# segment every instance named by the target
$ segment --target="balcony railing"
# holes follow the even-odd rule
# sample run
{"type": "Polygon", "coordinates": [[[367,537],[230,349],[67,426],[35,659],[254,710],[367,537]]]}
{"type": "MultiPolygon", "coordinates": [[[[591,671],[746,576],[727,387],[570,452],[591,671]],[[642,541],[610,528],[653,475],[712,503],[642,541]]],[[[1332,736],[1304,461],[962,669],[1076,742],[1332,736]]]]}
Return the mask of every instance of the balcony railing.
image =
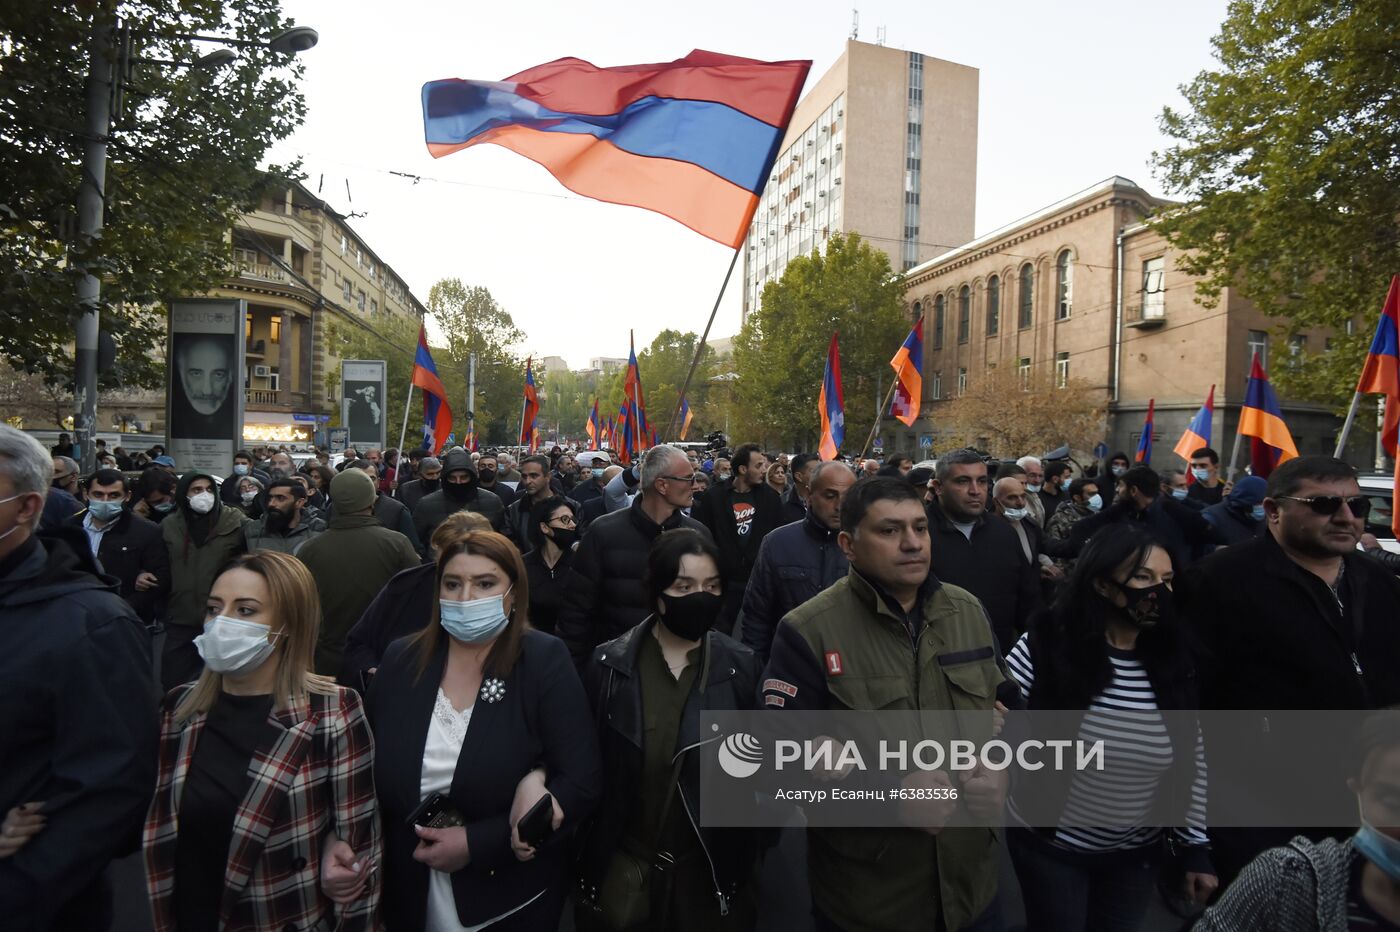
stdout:
{"type": "Polygon", "coordinates": [[[1126,308],[1125,322],[1128,327],[1141,328],[1154,328],[1164,326],[1167,322],[1164,303],[1158,302],[1156,303],[1141,303],[1130,305],[1126,308]]]}
{"type": "MultiPolygon", "coordinates": [[[[284,404],[280,399],[280,392],[275,390],[245,389],[245,399],[248,404],[268,406],[275,406],[284,404]]],[[[290,407],[290,402],[285,405],[290,407]]]]}

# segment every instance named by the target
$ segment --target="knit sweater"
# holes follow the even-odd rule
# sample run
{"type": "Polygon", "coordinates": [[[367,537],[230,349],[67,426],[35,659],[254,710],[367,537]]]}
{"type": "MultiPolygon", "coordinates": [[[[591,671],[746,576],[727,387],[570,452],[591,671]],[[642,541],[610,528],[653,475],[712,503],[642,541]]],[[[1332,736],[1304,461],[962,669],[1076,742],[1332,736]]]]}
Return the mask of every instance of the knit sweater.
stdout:
{"type": "Polygon", "coordinates": [[[1360,856],[1354,849],[1350,839],[1340,842],[1330,838],[1316,843],[1300,836],[1283,846],[1267,850],[1248,865],[1215,906],[1208,909],[1195,927],[1195,932],[1348,932],[1347,902],[1350,873],[1354,859],[1360,856]]]}

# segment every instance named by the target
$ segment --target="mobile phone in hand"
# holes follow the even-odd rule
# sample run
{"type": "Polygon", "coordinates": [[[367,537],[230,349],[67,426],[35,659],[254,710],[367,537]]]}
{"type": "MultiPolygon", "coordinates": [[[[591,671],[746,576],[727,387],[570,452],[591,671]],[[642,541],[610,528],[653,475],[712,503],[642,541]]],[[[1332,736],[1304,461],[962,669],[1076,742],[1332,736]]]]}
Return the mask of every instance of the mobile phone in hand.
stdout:
{"type": "Polygon", "coordinates": [[[405,820],[407,824],[433,828],[446,828],[464,825],[464,821],[460,813],[445,795],[435,792],[424,799],[405,820]]]}
{"type": "Polygon", "coordinates": [[[553,823],[553,800],[551,794],[545,793],[521,818],[517,824],[517,830],[521,841],[532,848],[537,847],[551,836],[554,830],[553,823]]]}

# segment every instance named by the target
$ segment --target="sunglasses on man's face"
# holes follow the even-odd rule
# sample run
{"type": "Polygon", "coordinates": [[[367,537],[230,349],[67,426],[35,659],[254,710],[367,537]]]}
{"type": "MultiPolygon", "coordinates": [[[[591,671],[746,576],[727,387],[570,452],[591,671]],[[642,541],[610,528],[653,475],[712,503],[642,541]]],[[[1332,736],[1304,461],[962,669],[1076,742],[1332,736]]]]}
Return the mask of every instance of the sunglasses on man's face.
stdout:
{"type": "Polygon", "coordinates": [[[1307,504],[1314,513],[1327,516],[1335,515],[1345,502],[1353,518],[1365,520],[1371,510],[1371,500],[1363,495],[1347,497],[1339,496],[1318,496],[1308,497],[1286,496],[1276,496],[1276,499],[1294,501],[1307,504]]]}

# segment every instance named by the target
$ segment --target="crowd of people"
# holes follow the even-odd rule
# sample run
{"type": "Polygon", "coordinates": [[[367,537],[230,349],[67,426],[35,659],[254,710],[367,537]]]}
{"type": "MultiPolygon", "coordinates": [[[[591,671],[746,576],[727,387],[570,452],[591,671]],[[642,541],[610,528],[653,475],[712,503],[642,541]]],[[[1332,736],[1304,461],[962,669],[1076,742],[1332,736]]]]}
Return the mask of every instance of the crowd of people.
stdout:
{"type": "MultiPolygon", "coordinates": [[[[568,908],[578,930],[753,930],[765,901],[758,868],[778,852],[771,829],[701,825],[701,713],[722,711],[1033,710],[1172,712],[1261,709],[1377,710],[1400,703],[1400,588],[1394,563],[1359,546],[1369,505],[1350,466],[1327,456],[1292,459],[1267,477],[1224,481],[1213,449],[1196,450],[1186,471],[1156,471],[1116,453],[1099,468],[954,449],[926,466],[902,455],[858,462],[774,453],[750,443],[704,451],[659,444],[625,465],[611,452],[360,451],[303,458],[265,446],[237,452],[227,476],[181,468],[158,447],[131,458],[118,446],[82,476],[65,437],[49,452],[18,429],[0,427],[0,928],[105,930],[112,922],[111,862],[140,851],[155,930],[553,930],[568,908]]],[[[1140,927],[1158,890],[1208,931],[1400,928],[1400,733],[1388,719],[1366,733],[1352,782],[1315,791],[1357,795],[1361,830],[1293,829],[1279,747],[1232,749],[1280,815],[1276,829],[1210,825],[1211,727],[1178,717],[1112,736],[1135,764],[1128,782],[1085,775],[1013,784],[1003,771],[921,774],[924,787],[959,787],[957,798],[900,803],[901,828],[808,828],[809,923],[821,930],[1005,930],[1003,899],[1020,896],[1029,932],[1126,932],[1140,927]],[[1049,828],[1022,819],[1032,793],[1064,815],[1049,828]],[[998,880],[1005,843],[1020,891],[998,880]],[[959,810],[1007,830],[957,825],[959,810]]]]}

